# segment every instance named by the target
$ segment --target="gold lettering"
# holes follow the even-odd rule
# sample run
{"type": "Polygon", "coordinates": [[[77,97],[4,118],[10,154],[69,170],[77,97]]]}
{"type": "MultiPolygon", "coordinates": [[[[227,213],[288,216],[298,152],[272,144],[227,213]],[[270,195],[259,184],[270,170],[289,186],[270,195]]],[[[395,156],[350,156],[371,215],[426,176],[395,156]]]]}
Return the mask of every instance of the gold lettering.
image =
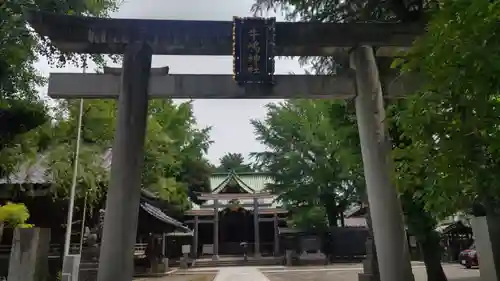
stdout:
{"type": "Polygon", "coordinates": [[[257,41],[253,41],[248,44],[248,49],[257,53],[261,52],[260,51],[260,43],[257,41]]]}
{"type": "Polygon", "coordinates": [[[260,62],[260,55],[258,54],[251,55],[253,54],[249,55],[248,60],[249,63],[256,63],[260,62]]]}
{"type": "Polygon", "coordinates": [[[249,31],[248,35],[249,33],[249,35],[252,39],[252,41],[256,41],[256,38],[260,35],[256,29],[254,28],[253,28],[249,31]]]}
{"type": "Polygon", "coordinates": [[[247,48],[248,55],[247,62],[247,69],[250,74],[256,75],[261,73],[260,66],[259,67],[261,57],[260,56],[261,47],[258,39],[259,39],[260,35],[257,29],[253,28],[248,31],[249,41],[247,48]]]}

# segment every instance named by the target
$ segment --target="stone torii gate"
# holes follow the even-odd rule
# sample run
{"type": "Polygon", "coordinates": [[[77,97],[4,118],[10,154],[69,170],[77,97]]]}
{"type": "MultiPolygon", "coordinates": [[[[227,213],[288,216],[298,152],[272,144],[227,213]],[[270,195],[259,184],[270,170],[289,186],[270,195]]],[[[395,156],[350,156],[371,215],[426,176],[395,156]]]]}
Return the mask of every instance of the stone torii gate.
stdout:
{"type": "Polygon", "coordinates": [[[390,181],[390,172],[383,120],[385,115],[383,107],[382,88],[391,95],[397,96],[410,85],[405,79],[395,79],[395,74],[378,67],[376,61],[383,61],[394,53],[394,48],[410,46],[415,37],[424,31],[422,24],[374,23],[345,24],[307,23],[276,23],[275,56],[331,56],[341,48],[350,59],[352,70],[335,76],[275,76],[275,86],[251,85],[238,86],[229,75],[151,75],[152,54],[177,55],[232,55],[232,22],[117,19],[102,19],[35,12],[30,14],[30,23],[40,35],[48,37],[61,51],[83,53],[124,54],[122,70],[99,74],[51,74],[49,82],[49,96],[57,98],[119,98],[118,120],[114,143],[110,185],[106,205],[106,213],[98,276],[98,281],[131,280],[133,267],[132,256],[136,232],[148,97],[178,98],[314,98],[321,97],[346,98],[355,97],[357,117],[367,189],[381,280],[386,281],[413,280],[407,249],[407,244],[400,205],[396,191],[390,181]]]}

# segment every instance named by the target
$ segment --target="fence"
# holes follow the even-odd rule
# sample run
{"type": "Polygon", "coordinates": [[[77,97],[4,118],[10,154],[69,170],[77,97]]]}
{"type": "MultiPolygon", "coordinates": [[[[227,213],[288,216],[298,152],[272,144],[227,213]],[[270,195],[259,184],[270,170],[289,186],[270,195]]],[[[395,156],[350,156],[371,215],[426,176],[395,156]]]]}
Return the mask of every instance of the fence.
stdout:
{"type": "Polygon", "coordinates": [[[367,228],[357,227],[339,227],[330,229],[327,241],[326,242],[326,252],[334,259],[355,259],[366,256],[366,241],[369,233],[367,228]]]}

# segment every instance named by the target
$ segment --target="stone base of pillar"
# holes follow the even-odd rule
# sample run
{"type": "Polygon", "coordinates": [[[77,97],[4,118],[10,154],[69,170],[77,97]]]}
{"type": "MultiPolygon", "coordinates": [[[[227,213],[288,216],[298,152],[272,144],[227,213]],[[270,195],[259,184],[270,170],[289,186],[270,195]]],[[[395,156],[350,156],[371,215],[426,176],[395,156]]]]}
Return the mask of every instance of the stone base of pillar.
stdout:
{"type": "Polygon", "coordinates": [[[368,274],[372,274],[373,270],[373,262],[371,260],[367,259],[365,259],[365,261],[364,259],[362,263],[363,265],[363,272],[368,274]]]}
{"type": "Polygon", "coordinates": [[[366,257],[363,261],[363,272],[359,278],[360,281],[363,280],[380,281],[380,278],[378,270],[378,266],[377,262],[375,245],[373,239],[369,236],[366,241],[366,257]],[[365,278],[371,278],[369,279],[363,279],[365,278]]]}
{"type": "Polygon", "coordinates": [[[358,281],[376,281],[377,279],[373,274],[363,273],[359,273],[358,276],[358,281]]]}
{"type": "Polygon", "coordinates": [[[64,256],[62,274],[69,275],[71,281],[77,281],[80,279],[78,278],[80,265],[81,260],[81,256],[79,255],[66,255],[68,256],[64,256]]]}
{"type": "Polygon", "coordinates": [[[216,261],[219,260],[219,256],[217,255],[213,255],[212,258],[212,260],[216,261]]]}
{"type": "Polygon", "coordinates": [[[293,251],[289,250],[286,250],[285,255],[286,262],[286,266],[292,266],[293,264],[293,251]]]}

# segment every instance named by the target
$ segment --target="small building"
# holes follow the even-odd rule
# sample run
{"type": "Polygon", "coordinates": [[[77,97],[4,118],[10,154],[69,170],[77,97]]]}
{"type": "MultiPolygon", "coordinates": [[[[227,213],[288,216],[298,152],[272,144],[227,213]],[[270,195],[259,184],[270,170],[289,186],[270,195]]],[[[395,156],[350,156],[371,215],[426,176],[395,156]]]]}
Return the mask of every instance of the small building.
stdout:
{"type": "Polygon", "coordinates": [[[467,249],[472,245],[474,241],[474,237],[472,229],[470,222],[470,215],[462,213],[458,213],[454,215],[441,220],[435,230],[440,234],[442,246],[444,247],[443,255],[443,259],[450,262],[458,260],[460,252],[467,249]]]}
{"type": "Polygon", "coordinates": [[[343,221],[340,222],[341,225],[347,227],[360,227],[364,228],[368,227],[367,220],[366,220],[368,208],[367,208],[366,204],[360,203],[361,204],[356,204],[352,206],[345,211],[343,215],[343,221]]]}
{"type": "Polygon", "coordinates": [[[272,182],[272,178],[262,173],[240,173],[230,172],[213,174],[210,181],[211,192],[197,194],[199,200],[206,200],[200,205],[193,204],[193,208],[185,213],[184,221],[193,231],[193,238],[191,250],[192,257],[197,258],[201,256],[213,256],[216,260],[219,255],[242,255],[245,250],[240,243],[246,242],[248,246],[247,252],[256,256],[282,256],[282,250],[279,244],[279,227],[286,227],[286,220],[288,211],[283,208],[275,200],[277,196],[267,192],[266,185],[272,182]]]}
{"type": "MultiPolygon", "coordinates": [[[[5,178],[0,178],[0,204],[10,201],[25,204],[30,212],[30,217],[28,222],[36,226],[51,229],[51,246],[58,251],[63,247],[67,218],[68,199],[54,199],[53,192],[53,181],[44,161],[44,156],[40,155],[35,162],[20,164],[15,172],[5,178]]],[[[145,241],[150,234],[162,234],[176,231],[189,232],[190,230],[179,221],[166,214],[163,202],[153,194],[143,189],[141,193],[137,239],[139,243],[145,241]]],[[[80,240],[83,219],[83,199],[79,199],[75,203],[72,231],[72,243],[78,244],[80,240]]],[[[92,208],[86,210],[85,226],[92,229],[98,226],[100,210],[105,208],[105,196],[98,201],[94,203],[92,208]]],[[[112,157],[110,148],[100,157],[100,163],[105,170],[110,170],[112,157]]],[[[6,231],[0,244],[9,245],[12,238],[11,231],[6,231]]]]}

